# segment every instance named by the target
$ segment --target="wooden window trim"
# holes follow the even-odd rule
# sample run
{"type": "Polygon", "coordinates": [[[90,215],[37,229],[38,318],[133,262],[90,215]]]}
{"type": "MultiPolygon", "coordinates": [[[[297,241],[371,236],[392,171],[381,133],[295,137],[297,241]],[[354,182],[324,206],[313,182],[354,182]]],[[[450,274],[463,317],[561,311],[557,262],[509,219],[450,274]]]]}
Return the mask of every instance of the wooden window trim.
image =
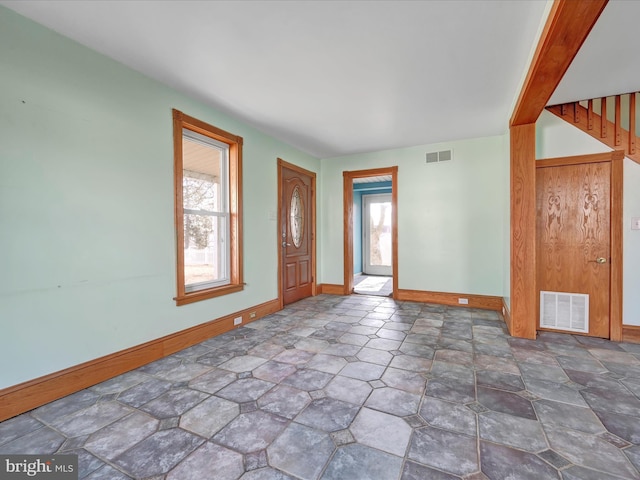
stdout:
{"type": "Polygon", "coordinates": [[[174,298],[177,306],[183,305],[240,291],[244,289],[243,274],[242,241],[242,152],[243,138],[230,133],[187,115],[173,108],[174,174],[174,189],[175,201],[174,205],[176,237],[177,294],[174,298]],[[229,145],[229,198],[230,236],[229,240],[230,250],[230,284],[189,292],[185,292],[184,277],[184,222],[183,199],[183,153],[182,149],[183,129],[187,129],[229,145]]]}

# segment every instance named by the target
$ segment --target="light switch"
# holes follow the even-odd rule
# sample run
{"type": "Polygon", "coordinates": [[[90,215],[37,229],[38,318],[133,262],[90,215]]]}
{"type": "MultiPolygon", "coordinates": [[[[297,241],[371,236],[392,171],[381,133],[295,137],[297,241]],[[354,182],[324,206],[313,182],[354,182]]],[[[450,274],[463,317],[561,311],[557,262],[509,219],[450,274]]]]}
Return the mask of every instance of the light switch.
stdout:
{"type": "Polygon", "coordinates": [[[635,217],[633,218],[632,219],[632,230],[640,230],[640,217],[635,217]]]}

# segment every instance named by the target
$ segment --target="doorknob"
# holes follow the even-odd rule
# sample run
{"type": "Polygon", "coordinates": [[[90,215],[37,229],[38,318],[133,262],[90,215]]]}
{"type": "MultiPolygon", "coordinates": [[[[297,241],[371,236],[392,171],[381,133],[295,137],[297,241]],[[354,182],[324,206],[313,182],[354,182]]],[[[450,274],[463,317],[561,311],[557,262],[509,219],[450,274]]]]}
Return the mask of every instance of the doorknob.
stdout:
{"type": "Polygon", "coordinates": [[[590,263],[595,263],[602,264],[607,263],[607,259],[604,257],[599,257],[594,260],[589,262],[590,263]]]}
{"type": "Polygon", "coordinates": [[[282,247],[285,248],[288,246],[291,246],[291,244],[286,242],[287,241],[283,241],[282,243],[282,247]]]}

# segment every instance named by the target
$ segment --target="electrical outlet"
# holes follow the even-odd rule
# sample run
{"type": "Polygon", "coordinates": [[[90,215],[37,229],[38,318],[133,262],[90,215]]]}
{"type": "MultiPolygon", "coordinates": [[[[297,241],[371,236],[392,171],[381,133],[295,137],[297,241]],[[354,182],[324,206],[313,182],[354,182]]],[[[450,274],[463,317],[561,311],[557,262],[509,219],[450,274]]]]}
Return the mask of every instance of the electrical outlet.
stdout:
{"type": "Polygon", "coordinates": [[[640,217],[635,217],[633,218],[632,219],[632,230],[640,230],[640,217]]]}
{"type": "Polygon", "coordinates": [[[463,305],[467,305],[469,303],[467,298],[458,298],[458,303],[463,305]]]}
{"type": "Polygon", "coordinates": [[[254,311],[255,312],[250,312],[249,317],[251,319],[257,318],[256,317],[256,312],[254,311]]]}
{"type": "Polygon", "coordinates": [[[242,322],[242,318],[241,316],[239,317],[234,318],[234,326],[240,325],[242,322]]]}

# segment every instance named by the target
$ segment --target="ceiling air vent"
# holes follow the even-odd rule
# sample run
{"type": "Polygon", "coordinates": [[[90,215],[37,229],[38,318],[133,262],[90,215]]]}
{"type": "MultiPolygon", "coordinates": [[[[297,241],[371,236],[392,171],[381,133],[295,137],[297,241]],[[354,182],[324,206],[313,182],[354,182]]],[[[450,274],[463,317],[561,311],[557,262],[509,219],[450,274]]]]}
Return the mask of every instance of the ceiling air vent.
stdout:
{"type": "Polygon", "coordinates": [[[426,163],[432,163],[448,161],[452,160],[452,150],[443,150],[445,151],[434,152],[430,152],[426,153],[426,163]]]}

